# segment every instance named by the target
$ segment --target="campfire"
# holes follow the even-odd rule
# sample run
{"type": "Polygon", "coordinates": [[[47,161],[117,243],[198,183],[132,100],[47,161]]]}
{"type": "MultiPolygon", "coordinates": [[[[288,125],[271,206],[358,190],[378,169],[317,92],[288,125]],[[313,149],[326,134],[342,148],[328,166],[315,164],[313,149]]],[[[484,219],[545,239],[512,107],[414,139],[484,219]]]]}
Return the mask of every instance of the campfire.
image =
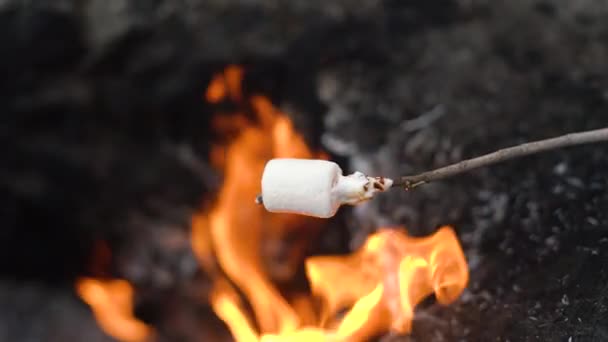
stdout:
{"type": "MultiPolygon", "coordinates": [[[[468,283],[467,265],[457,238],[451,227],[442,227],[432,236],[420,238],[409,237],[403,228],[380,228],[354,253],[342,256],[306,256],[305,252],[321,229],[331,229],[331,224],[323,228],[320,220],[300,216],[267,212],[253,200],[260,191],[260,181],[265,163],[272,158],[327,158],[327,154],[310,150],[287,116],[275,107],[267,97],[260,95],[244,96],[241,86],[244,70],[237,66],[229,66],[214,78],[206,91],[205,100],[212,104],[230,101],[239,111],[215,116],[214,129],[229,138],[213,147],[211,163],[225,178],[212,208],[194,215],[192,222],[192,246],[204,271],[211,275],[213,286],[209,299],[215,314],[224,321],[236,341],[362,341],[389,332],[406,334],[411,330],[415,306],[429,295],[434,295],[439,303],[447,305],[458,298],[468,283]],[[282,257],[272,252],[272,246],[287,238],[290,233],[303,238],[292,242],[285,261],[275,261],[267,259],[282,257]],[[287,285],[293,283],[297,269],[304,265],[309,291],[293,291],[287,285]],[[283,262],[282,271],[270,274],[268,264],[283,262]]],[[[121,280],[80,279],[77,284],[78,293],[91,306],[100,325],[108,334],[126,342],[144,341],[152,337],[152,329],[132,316],[133,290],[128,282],[121,280]]]]}
{"type": "Polygon", "coordinates": [[[2,64],[0,143],[2,166],[0,173],[0,341],[88,342],[313,341],[443,342],[448,341],[607,341],[608,301],[608,179],[608,97],[606,11],[601,1],[293,1],[104,0],[22,1],[0,1],[2,64]]]}

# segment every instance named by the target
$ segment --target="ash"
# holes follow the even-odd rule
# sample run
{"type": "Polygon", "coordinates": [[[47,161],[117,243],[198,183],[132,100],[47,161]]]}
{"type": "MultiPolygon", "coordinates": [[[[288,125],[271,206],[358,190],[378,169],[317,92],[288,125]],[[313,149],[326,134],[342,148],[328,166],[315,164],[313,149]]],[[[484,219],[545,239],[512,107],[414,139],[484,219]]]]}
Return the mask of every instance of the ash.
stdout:
{"type": "MultiPolygon", "coordinates": [[[[221,340],[225,330],[203,302],[209,282],[197,269],[188,241],[189,218],[200,206],[210,202],[221,181],[207,163],[212,132],[208,120],[214,111],[202,104],[202,95],[213,74],[229,63],[243,64],[248,71],[248,89],[269,94],[292,118],[311,146],[327,149],[346,170],[390,177],[419,172],[522,142],[608,126],[608,42],[608,7],[603,0],[562,0],[493,2],[480,0],[412,1],[206,1],[140,0],[136,1],[68,0],[43,2],[0,0],[0,95],[2,110],[0,122],[1,175],[0,336],[9,341],[108,340],[94,324],[92,313],[73,295],[73,279],[89,273],[90,253],[97,240],[107,241],[115,259],[111,274],[128,279],[139,289],[138,316],[159,328],[159,340],[174,341],[221,340]]],[[[419,307],[412,336],[383,336],[382,341],[608,341],[608,146],[596,145],[557,151],[510,162],[418,188],[411,192],[391,191],[366,204],[343,212],[331,224],[343,226],[349,231],[329,230],[315,247],[321,253],[336,253],[357,248],[376,227],[405,225],[412,235],[425,235],[444,223],[455,226],[462,240],[471,270],[471,285],[458,302],[444,309],[430,300],[419,307]]]]}

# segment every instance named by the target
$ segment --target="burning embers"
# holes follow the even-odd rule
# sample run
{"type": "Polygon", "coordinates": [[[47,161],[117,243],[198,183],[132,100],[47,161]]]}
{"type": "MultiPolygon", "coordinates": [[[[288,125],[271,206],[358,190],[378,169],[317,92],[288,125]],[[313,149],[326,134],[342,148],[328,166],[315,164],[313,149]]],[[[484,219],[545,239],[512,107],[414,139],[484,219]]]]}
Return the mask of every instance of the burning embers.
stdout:
{"type": "MultiPolygon", "coordinates": [[[[294,129],[290,120],[273,106],[270,100],[262,96],[245,96],[241,89],[243,73],[239,67],[230,66],[221,74],[216,76],[208,87],[205,99],[210,103],[229,101],[237,105],[239,112],[215,116],[214,130],[232,138],[215,146],[211,152],[211,162],[224,176],[224,182],[211,209],[193,217],[192,246],[202,267],[214,279],[213,289],[209,299],[215,312],[226,324],[236,341],[361,341],[386,332],[406,333],[410,331],[414,308],[424,298],[434,293],[440,304],[448,304],[458,297],[468,282],[468,272],[465,259],[453,230],[445,226],[429,237],[421,238],[408,237],[402,230],[381,229],[369,238],[359,250],[348,256],[321,256],[304,259],[307,247],[327,221],[296,215],[270,213],[252,200],[260,193],[260,182],[266,161],[275,158],[308,158],[327,159],[321,154],[312,152],[294,129]],[[304,264],[311,293],[277,285],[297,282],[296,271],[304,264]]],[[[138,341],[150,335],[150,328],[133,319],[130,306],[131,287],[126,282],[106,283],[85,278],[78,283],[78,290],[85,301],[92,306],[100,325],[106,332],[123,341],[138,341]],[[126,327],[131,333],[117,332],[117,326],[126,327]],[[113,300],[116,293],[122,293],[122,299],[113,300]]]]}

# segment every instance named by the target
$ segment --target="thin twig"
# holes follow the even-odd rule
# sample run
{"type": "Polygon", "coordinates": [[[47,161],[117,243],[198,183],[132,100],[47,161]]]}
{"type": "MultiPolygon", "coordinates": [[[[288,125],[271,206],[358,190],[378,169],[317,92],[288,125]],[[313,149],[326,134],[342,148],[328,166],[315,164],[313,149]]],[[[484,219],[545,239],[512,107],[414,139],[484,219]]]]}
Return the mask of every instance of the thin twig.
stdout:
{"type": "Polygon", "coordinates": [[[516,158],[559,148],[591,143],[608,141],[608,128],[568,134],[554,138],[531,142],[503,149],[478,157],[462,161],[434,170],[411,176],[404,176],[394,182],[395,185],[402,186],[407,190],[411,189],[423,184],[457,175],[471,170],[516,158]]]}

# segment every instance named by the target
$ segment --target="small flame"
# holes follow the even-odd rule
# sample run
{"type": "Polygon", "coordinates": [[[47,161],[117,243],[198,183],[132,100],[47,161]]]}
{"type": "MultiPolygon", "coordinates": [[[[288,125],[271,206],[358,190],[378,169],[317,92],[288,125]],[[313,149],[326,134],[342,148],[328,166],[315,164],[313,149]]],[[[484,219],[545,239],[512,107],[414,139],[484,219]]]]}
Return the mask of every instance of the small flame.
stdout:
{"type": "Polygon", "coordinates": [[[468,272],[465,259],[455,234],[451,228],[444,227],[430,237],[420,238],[409,237],[403,231],[383,229],[369,238],[360,250],[348,256],[312,257],[304,262],[313,294],[287,299],[276,287],[264,266],[261,247],[270,235],[289,230],[306,219],[299,216],[267,213],[252,200],[260,191],[260,181],[265,163],[272,158],[325,158],[324,155],[312,153],[287,117],[272,105],[270,99],[257,95],[244,100],[240,83],[243,77],[242,68],[230,65],[223,73],[215,76],[207,89],[206,98],[209,103],[217,103],[228,98],[256,113],[257,121],[250,121],[245,114],[218,117],[214,123],[218,130],[237,132],[230,144],[216,146],[211,153],[212,163],[224,173],[225,179],[214,207],[208,212],[198,214],[193,218],[192,245],[202,266],[210,273],[216,275],[214,290],[210,298],[214,311],[227,325],[236,340],[240,342],[272,341],[361,341],[387,331],[406,333],[410,331],[415,306],[426,297],[434,293],[439,303],[448,304],[458,297],[468,283],[468,272]],[[321,310],[314,310],[314,296],[323,301],[321,310]],[[250,303],[252,315],[242,302],[244,298],[250,303]],[[226,277],[218,275],[217,265],[221,268],[226,277]]]}
{"type": "Polygon", "coordinates": [[[231,65],[224,70],[224,73],[216,75],[211,82],[207,89],[206,96],[206,100],[210,103],[217,103],[223,100],[227,97],[231,98],[235,102],[239,102],[242,96],[241,91],[241,85],[243,77],[243,70],[239,66],[231,65]]]}
{"type": "Polygon", "coordinates": [[[76,284],[76,289],[79,295],[92,309],[96,319],[101,328],[109,335],[123,342],[139,342],[146,341],[151,334],[151,329],[144,323],[136,319],[133,315],[133,289],[127,281],[123,280],[102,280],[90,278],[80,278],[76,284]]]}
{"type": "Polygon", "coordinates": [[[337,326],[336,335],[340,340],[364,340],[386,330],[402,333],[410,332],[415,306],[426,297],[434,293],[439,303],[448,304],[454,301],[464,289],[468,281],[468,271],[465,258],[453,230],[449,227],[442,227],[432,236],[421,238],[408,237],[402,230],[382,229],[377,233],[369,237],[362,248],[351,256],[335,257],[313,257],[308,259],[306,263],[307,272],[313,293],[323,299],[325,303],[324,321],[326,325],[337,326]],[[339,323],[331,321],[338,311],[348,307],[353,307],[339,323]]]}
{"type": "Polygon", "coordinates": [[[257,336],[254,328],[243,308],[240,298],[235,290],[227,280],[221,278],[216,280],[214,288],[211,295],[211,301],[216,314],[225,322],[229,322],[229,328],[236,341],[246,342],[251,341],[257,341],[257,336]]]}

